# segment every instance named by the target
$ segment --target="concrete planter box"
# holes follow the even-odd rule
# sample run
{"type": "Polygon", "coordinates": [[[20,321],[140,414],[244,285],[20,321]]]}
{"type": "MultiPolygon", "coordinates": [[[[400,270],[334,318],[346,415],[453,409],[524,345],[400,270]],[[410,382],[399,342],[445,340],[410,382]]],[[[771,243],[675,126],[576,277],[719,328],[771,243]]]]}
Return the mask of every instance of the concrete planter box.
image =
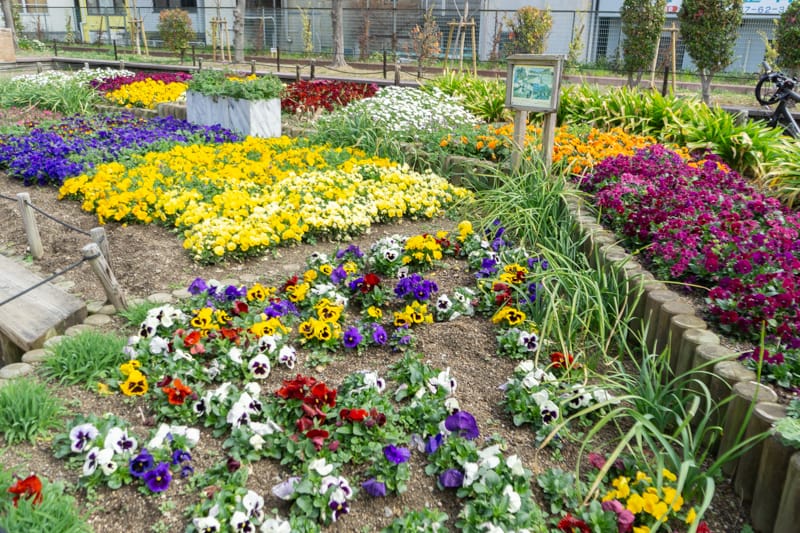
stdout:
{"type": "Polygon", "coordinates": [[[258,100],[245,100],[226,97],[212,97],[191,91],[187,91],[186,96],[187,101],[186,106],[187,119],[190,123],[207,126],[219,124],[228,129],[246,135],[265,138],[281,136],[281,114],[280,99],[258,100]]]}

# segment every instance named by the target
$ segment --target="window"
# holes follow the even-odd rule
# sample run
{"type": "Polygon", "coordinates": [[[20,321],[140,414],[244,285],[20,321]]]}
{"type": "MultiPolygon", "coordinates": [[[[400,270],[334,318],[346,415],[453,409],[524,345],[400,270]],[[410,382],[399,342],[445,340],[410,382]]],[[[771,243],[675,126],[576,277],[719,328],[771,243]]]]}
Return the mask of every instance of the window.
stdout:
{"type": "Polygon", "coordinates": [[[154,10],[169,9],[195,9],[197,6],[197,0],[154,0],[154,10]]]}
{"type": "Polygon", "coordinates": [[[125,7],[124,0],[86,0],[87,11],[89,15],[112,15],[121,16],[125,15],[125,7]]]}

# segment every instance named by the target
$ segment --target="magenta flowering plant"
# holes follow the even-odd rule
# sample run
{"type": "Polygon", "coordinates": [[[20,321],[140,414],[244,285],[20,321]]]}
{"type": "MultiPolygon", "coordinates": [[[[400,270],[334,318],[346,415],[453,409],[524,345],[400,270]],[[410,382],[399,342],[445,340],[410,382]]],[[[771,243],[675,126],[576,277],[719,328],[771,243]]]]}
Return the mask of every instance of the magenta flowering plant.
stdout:
{"type": "MultiPolygon", "coordinates": [[[[800,385],[800,316],[796,312],[800,297],[800,249],[797,244],[800,236],[800,216],[784,207],[775,199],[762,194],[713,156],[705,156],[688,161],[663,146],[655,145],[629,156],[617,156],[605,160],[595,167],[595,173],[581,178],[580,187],[594,195],[596,206],[602,210],[603,221],[616,231],[628,248],[640,251],[656,277],[707,287],[707,314],[722,330],[756,344],[764,327],[768,354],[764,354],[765,376],[786,387],[800,385]]],[[[747,357],[751,364],[759,364],[761,354],[757,351],[747,357]]]]}

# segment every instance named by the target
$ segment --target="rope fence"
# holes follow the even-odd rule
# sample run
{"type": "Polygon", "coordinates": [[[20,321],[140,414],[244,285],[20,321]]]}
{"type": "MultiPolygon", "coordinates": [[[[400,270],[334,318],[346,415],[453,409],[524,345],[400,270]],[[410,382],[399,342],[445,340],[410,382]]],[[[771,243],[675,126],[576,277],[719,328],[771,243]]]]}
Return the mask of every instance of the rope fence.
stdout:
{"type": "Polygon", "coordinates": [[[38,213],[70,230],[91,237],[92,242],[83,247],[82,251],[83,255],[82,259],[54,273],[50,276],[0,302],[0,306],[4,305],[70,271],[80,266],[83,262],[88,261],[103,287],[109,302],[113,304],[119,312],[128,307],[125,298],[110,267],[110,257],[109,246],[104,227],[97,227],[87,231],[63,221],[35,206],[31,201],[29,193],[23,192],[17,194],[16,198],[0,193],[0,199],[16,202],[18,204],[27,238],[31,256],[35,259],[40,259],[44,254],[42,242],[35,216],[38,213]]]}

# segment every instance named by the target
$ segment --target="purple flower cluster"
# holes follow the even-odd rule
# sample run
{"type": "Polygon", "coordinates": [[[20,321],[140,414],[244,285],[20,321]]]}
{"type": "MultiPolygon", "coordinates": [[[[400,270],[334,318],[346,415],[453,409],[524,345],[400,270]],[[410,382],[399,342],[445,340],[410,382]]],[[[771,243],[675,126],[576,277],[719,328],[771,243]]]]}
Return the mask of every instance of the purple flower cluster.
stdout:
{"type": "Polygon", "coordinates": [[[102,94],[114,91],[125,85],[150,79],[161,82],[165,84],[180,82],[187,82],[192,78],[191,74],[184,72],[164,72],[150,73],[140,72],[130,76],[119,76],[112,78],[91,80],[90,85],[98,92],[102,94]]]}
{"type": "Polygon", "coordinates": [[[232,142],[240,139],[237,135],[219,126],[199,126],[171,117],[159,117],[151,119],[138,118],[128,112],[117,115],[100,115],[91,117],[73,116],[47,129],[35,128],[26,135],[0,135],[0,168],[5,169],[10,176],[22,179],[25,185],[45,185],[49,183],[61,185],[65,179],[78,175],[97,164],[118,159],[121,154],[134,151],[143,152],[158,149],[164,149],[176,143],[211,143],[232,142]]]}
{"type": "Polygon", "coordinates": [[[673,279],[709,287],[707,313],[726,331],[757,342],[764,324],[771,349],[769,364],[791,363],[792,375],[791,384],[800,379],[800,235],[800,215],[782,206],[778,200],[758,192],[743,178],[723,165],[713,156],[687,162],[677,154],[660,145],[638,151],[634,156],[619,156],[607,159],[596,167],[595,173],[582,179],[580,187],[594,195],[596,205],[602,210],[604,221],[620,235],[630,249],[641,249],[650,269],[661,279],[673,279]]]}
{"type": "Polygon", "coordinates": [[[424,302],[430,300],[431,296],[438,292],[438,285],[433,281],[424,279],[419,273],[414,273],[399,280],[394,290],[395,295],[401,299],[412,299],[420,302],[424,302]]]}
{"type": "Polygon", "coordinates": [[[189,477],[193,472],[193,468],[190,466],[191,456],[188,451],[180,450],[173,450],[171,463],[163,462],[156,463],[154,458],[147,449],[142,449],[138,455],[130,460],[129,465],[129,471],[132,476],[142,480],[150,491],[155,492],[164,492],[169,488],[172,478],[172,474],[170,468],[170,464],[180,468],[181,477],[189,477]]]}

